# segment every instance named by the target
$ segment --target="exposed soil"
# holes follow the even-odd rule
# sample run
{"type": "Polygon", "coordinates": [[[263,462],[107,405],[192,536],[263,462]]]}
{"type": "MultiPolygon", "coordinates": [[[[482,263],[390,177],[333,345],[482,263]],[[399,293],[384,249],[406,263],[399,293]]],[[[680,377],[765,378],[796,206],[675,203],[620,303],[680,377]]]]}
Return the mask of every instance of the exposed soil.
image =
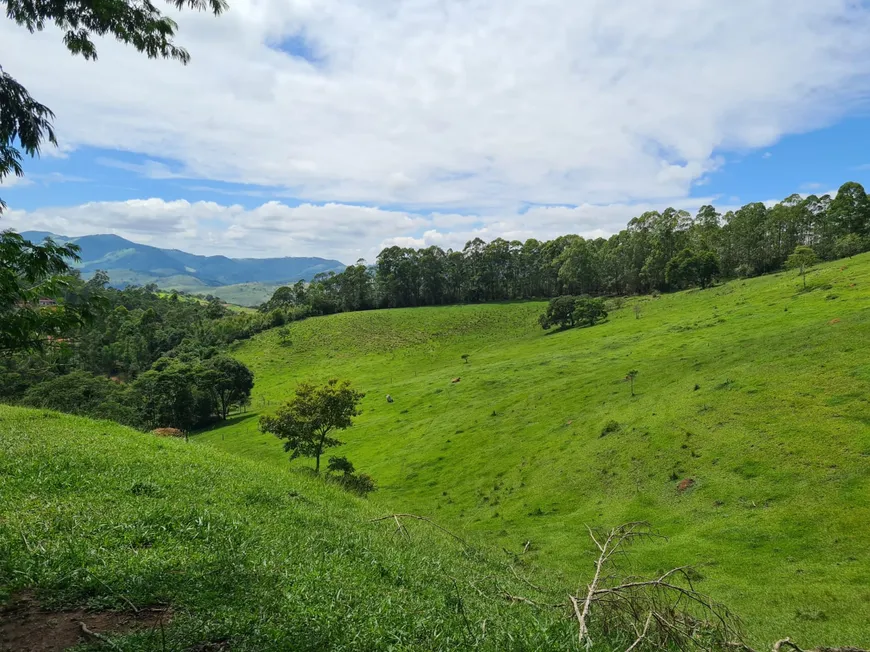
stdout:
{"type": "Polygon", "coordinates": [[[152,434],[159,436],[182,437],[184,436],[184,432],[182,430],[175,428],[170,428],[158,428],[151,431],[152,434]]]}
{"type": "Polygon", "coordinates": [[[679,493],[683,493],[695,485],[696,481],[692,478],[688,478],[681,481],[678,486],[677,489],[679,493]]]}
{"type": "Polygon", "coordinates": [[[159,628],[161,621],[166,624],[172,615],[168,610],[153,608],[141,609],[137,612],[91,611],[81,610],[49,611],[42,609],[31,593],[26,592],[14,596],[10,604],[0,608],[0,652],[59,652],[83,643],[99,643],[104,635],[126,633],[137,630],[159,628]]]}

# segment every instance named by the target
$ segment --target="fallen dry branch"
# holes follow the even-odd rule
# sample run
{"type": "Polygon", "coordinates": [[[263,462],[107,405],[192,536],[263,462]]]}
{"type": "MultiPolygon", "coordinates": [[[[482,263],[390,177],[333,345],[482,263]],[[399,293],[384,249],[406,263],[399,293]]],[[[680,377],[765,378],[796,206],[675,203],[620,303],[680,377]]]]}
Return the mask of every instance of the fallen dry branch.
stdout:
{"type": "Polygon", "coordinates": [[[86,638],[86,639],[99,641],[106,644],[115,649],[119,649],[117,645],[108,638],[99,633],[92,630],[82,621],[77,621],[81,631],[86,638]]]}
{"type": "Polygon", "coordinates": [[[510,565],[510,569],[514,576],[520,581],[524,583],[534,590],[539,592],[543,592],[545,590],[533,584],[527,579],[519,575],[514,567],[510,565]]]}
{"type": "MultiPolygon", "coordinates": [[[[624,652],[667,649],[730,650],[737,652],[759,652],[745,643],[740,620],[725,606],[697,590],[694,585],[695,571],[690,565],[673,568],[656,577],[645,579],[630,576],[622,571],[619,563],[630,545],[639,539],[660,538],[645,522],[634,522],[621,525],[607,532],[597,532],[588,527],[589,535],[598,550],[593,575],[584,592],[568,595],[568,601],[555,604],[540,601],[508,591],[499,582],[499,577],[488,575],[481,579],[492,581],[492,590],[483,590],[472,581],[467,582],[479,596],[491,600],[504,600],[537,608],[566,610],[577,621],[578,641],[583,648],[592,648],[592,634],[604,640],[624,640],[632,631],[634,638],[624,652]]],[[[428,523],[467,547],[467,543],[460,537],[424,516],[398,513],[369,520],[375,522],[391,520],[396,523],[398,533],[410,539],[410,535],[402,519],[413,519],[428,523]]],[[[858,647],[818,647],[804,650],[787,637],[774,642],[770,652],[870,652],[858,647]]],[[[556,594],[532,583],[509,565],[510,570],[516,579],[540,594],[556,594]]],[[[451,578],[458,592],[458,581],[451,578]]]]}
{"type": "Polygon", "coordinates": [[[386,516],[370,519],[370,522],[377,522],[387,520],[394,520],[399,526],[399,530],[410,538],[405,528],[399,519],[408,518],[426,522],[458,541],[464,546],[468,548],[468,544],[460,537],[426,517],[412,514],[405,514],[399,513],[386,516]]]}
{"type": "Polygon", "coordinates": [[[620,578],[615,561],[636,540],[656,536],[645,522],[634,522],[622,525],[600,535],[589,528],[590,537],[599,551],[593,576],[582,595],[568,595],[578,627],[578,640],[581,645],[592,645],[592,626],[604,637],[634,631],[637,637],[628,649],[638,650],[644,647],[655,649],[672,647],[680,649],[694,648],[709,649],[730,640],[741,640],[740,623],[726,608],[695,589],[688,567],[677,567],[653,579],[620,578]]]}
{"type": "MultiPolygon", "coordinates": [[[[865,649],[851,646],[837,647],[832,647],[822,646],[806,650],[791,641],[790,637],[786,637],[775,642],[772,647],[772,652],[782,652],[786,648],[793,650],[795,652],[870,652],[865,649]]],[[[755,649],[741,642],[729,642],[723,646],[744,652],[757,652],[755,649]]]]}
{"type": "Polygon", "coordinates": [[[646,636],[649,626],[652,621],[653,615],[651,611],[647,617],[643,630],[638,635],[637,639],[626,650],[626,652],[630,652],[636,648],[644,639],[646,636]]]}

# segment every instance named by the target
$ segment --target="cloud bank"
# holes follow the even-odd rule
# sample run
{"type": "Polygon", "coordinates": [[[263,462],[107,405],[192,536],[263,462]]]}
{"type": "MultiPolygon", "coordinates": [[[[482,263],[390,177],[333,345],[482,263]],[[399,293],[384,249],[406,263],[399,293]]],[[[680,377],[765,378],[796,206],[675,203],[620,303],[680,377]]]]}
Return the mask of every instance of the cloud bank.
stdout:
{"type": "Polygon", "coordinates": [[[56,123],[66,155],[84,146],[134,152],[152,162],[113,165],[153,179],[195,179],[200,187],[216,181],[263,185],[312,203],[293,208],[269,202],[251,211],[227,205],[149,199],[35,212],[31,219],[105,225],[240,249],[245,240],[296,251],[302,245],[337,256],[365,252],[390,239],[456,242],[479,229],[490,236],[526,233],[545,238],[553,225],[593,233],[621,227],[641,203],[659,208],[686,200],[692,189],[721,165],[720,151],[768,147],[783,135],[814,129],[859,109],[870,91],[870,8],[852,0],[677,0],[545,0],[538,2],[475,0],[237,0],[224,17],[179,13],[179,40],[194,56],[190,66],[150,60],[113,41],[99,40],[97,64],[69,56],[53,28],[33,36],[5,20],[0,25],[5,68],[58,114],[56,123]],[[579,206],[517,213],[524,204],[579,206]],[[481,215],[480,220],[442,222],[459,211],[481,215]],[[402,211],[365,208],[362,204],[404,207],[402,211]]]}

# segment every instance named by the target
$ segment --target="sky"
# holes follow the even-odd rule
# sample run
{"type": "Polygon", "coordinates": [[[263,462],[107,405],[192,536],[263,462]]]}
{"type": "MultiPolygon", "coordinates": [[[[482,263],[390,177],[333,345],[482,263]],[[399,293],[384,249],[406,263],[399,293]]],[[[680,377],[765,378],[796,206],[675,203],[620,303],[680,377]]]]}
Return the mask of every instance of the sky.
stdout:
{"type": "Polygon", "coordinates": [[[371,262],[385,245],[461,247],[471,238],[545,239],[571,232],[594,238],[618,232],[635,215],[672,206],[692,211],[707,202],[723,208],[803,194],[831,192],[847,180],[870,183],[870,0],[499,0],[232,0],[222,16],[166,8],[179,24],[176,41],[191,53],[191,64],[150,59],[110,39],[97,39],[98,62],[70,56],[54,27],[32,34],[1,16],[2,67],[55,112],[59,147],[46,147],[39,159],[25,160],[25,178],[0,181],[0,195],[8,204],[0,228],[43,230],[69,236],[111,232],[150,245],[239,257],[322,256],[350,263],[362,258],[371,262]]]}

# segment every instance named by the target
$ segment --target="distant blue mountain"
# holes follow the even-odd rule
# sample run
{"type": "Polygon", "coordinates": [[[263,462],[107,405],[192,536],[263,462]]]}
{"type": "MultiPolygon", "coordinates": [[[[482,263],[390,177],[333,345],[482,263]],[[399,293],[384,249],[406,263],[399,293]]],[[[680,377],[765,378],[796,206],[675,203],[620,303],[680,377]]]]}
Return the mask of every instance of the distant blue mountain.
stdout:
{"type": "Polygon", "coordinates": [[[336,260],[313,257],[253,258],[235,259],[222,256],[200,256],[177,250],[163,249],[130,241],[117,235],[107,234],[71,237],[36,231],[27,231],[20,234],[31,241],[42,241],[49,236],[58,242],[74,243],[80,247],[81,261],[75,265],[86,279],[98,270],[105,270],[113,280],[113,285],[128,285],[132,277],[138,283],[152,282],[162,287],[169,287],[161,281],[170,277],[185,277],[190,281],[213,287],[246,283],[261,283],[274,285],[312,279],[319,272],[339,272],[346,268],[344,264],[336,260]]]}

